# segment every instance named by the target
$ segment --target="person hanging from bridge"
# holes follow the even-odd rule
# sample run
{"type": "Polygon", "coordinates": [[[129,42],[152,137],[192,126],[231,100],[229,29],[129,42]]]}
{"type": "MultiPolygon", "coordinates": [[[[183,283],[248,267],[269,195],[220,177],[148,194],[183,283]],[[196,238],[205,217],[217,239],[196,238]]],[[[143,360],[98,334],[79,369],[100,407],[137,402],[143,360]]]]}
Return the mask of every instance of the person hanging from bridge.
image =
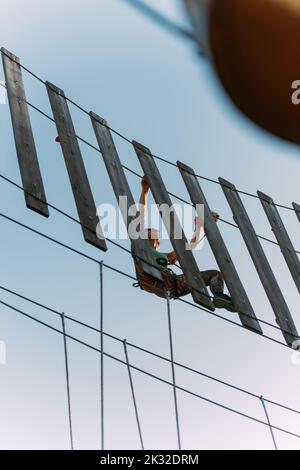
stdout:
{"type": "MultiPolygon", "coordinates": [[[[137,285],[143,290],[163,298],[169,293],[170,298],[176,299],[182,297],[191,293],[191,289],[187,283],[184,275],[177,275],[167,266],[174,265],[178,262],[176,252],[163,253],[159,251],[160,245],[160,235],[158,230],[152,228],[144,229],[152,250],[153,260],[154,265],[158,265],[163,277],[163,281],[160,281],[143,272],[139,263],[135,261],[137,276],[139,281],[137,285]]],[[[216,308],[224,308],[229,311],[236,312],[231,297],[224,293],[224,279],[222,273],[216,270],[209,270],[201,272],[204,282],[210,289],[213,296],[213,302],[216,308]]],[[[146,178],[147,177],[143,177],[141,182],[142,190],[140,200],[140,212],[142,221],[145,222],[149,192],[150,188],[146,178]]],[[[197,215],[195,218],[195,232],[191,240],[190,245],[194,250],[201,241],[201,236],[202,222],[197,215]]],[[[219,220],[219,213],[211,212],[216,222],[219,220]]]]}

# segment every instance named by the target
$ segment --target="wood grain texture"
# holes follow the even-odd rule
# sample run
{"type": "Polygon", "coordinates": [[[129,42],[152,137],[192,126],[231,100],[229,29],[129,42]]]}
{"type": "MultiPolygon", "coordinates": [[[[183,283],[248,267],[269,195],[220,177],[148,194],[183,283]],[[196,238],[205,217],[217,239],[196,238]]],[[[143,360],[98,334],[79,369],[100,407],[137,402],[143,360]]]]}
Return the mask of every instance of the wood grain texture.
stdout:
{"type": "Polygon", "coordinates": [[[298,255],[296,253],[290,238],[279,213],[276,206],[274,204],[272,198],[263,193],[259,191],[257,193],[259,197],[274,234],[279,245],[282,253],[290,271],[296,286],[300,294],[300,263],[298,255]]]}
{"type": "Polygon", "coordinates": [[[235,221],[239,228],[256,269],[267,296],[274,312],[277,322],[288,345],[292,346],[293,342],[298,339],[298,334],[292,317],[286,302],[281,291],[274,274],[246,211],[240,197],[233,184],[221,178],[219,178],[224,193],[233,213],[235,221]]]}
{"type": "Polygon", "coordinates": [[[293,204],[292,204],[295,211],[297,217],[300,223],[300,205],[295,203],[294,201],[293,204]]]}
{"type": "MultiPolygon", "coordinates": [[[[93,127],[110,180],[118,203],[119,203],[121,197],[126,197],[126,205],[121,204],[120,208],[127,231],[136,217],[130,215],[129,208],[134,206],[135,202],[133,197],[118,154],[106,121],[99,116],[92,112],[90,114],[93,127]]],[[[143,272],[148,274],[157,279],[162,281],[162,276],[159,269],[157,269],[153,266],[154,262],[150,245],[147,240],[140,238],[135,239],[131,238],[132,250],[136,260],[140,261],[143,272]]]]}
{"type": "Polygon", "coordinates": [[[107,249],[97,212],[96,207],[86,172],[80,148],[64,92],[52,84],[48,82],[46,84],[49,98],[55,121],[66,166],[70,181],[85,241],[90,244],[103,251],[107,249]]]}
{"type": "Polygon", "coordinates": [[[2,47],[1,51],[7,90],[15,143],[26,204],[28,208],[46,217],[49,217],[49,213],[36,149],[28,108],[20,63],[20,59],[2,47]]]}
{"type": "MultiPolygon", "coordinates": [[[[170,211],[170,217],[165,211],[159,210],[169,235],[174,251],[175,251],[187,282],[192,289],[192,295],[195,302],[214,311],[214,306],[209,297],[208,291],[205,285],[193,254],[191,250],[186,250],[187,240],[183,231],[177,215],[175,211],[170,211]],[[176,236],[181,233],[181,237],[176,236]]],[[[156,204],[160,206],[164,205],[169,208],[172,208],[172,203],[161,176],[149,149],[134,140],[133,145],[147,179],[156,204]]]]}
{"type": "MultiPolygon", "coordinates": [[[[225,243],[219,230],[218,226],[211,213],[210,208],[193,169],[178,161],[177,164],[189,194],[192,203],[197,209],[197,205],[204,205],[204,228],[206,236],[218,264],[219,268],[223,275],[227,286],[234,303],[237,312],[242,312],[246,314],[239,313],[241,323],[247,328],[257,333],[262,334],[262,329],[261,329],[248,297],[240,279],[225,243]]],[[[201,217],[201,215],[198,211],[198,216],[201,217]]]]}

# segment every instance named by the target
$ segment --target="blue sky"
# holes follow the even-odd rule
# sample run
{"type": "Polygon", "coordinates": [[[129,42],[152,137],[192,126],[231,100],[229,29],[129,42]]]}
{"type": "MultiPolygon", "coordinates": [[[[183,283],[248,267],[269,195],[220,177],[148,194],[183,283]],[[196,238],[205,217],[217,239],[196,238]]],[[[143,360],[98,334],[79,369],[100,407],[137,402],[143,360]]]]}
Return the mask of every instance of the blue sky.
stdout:
{"type": "MultiPolygon", "coordinates": [[[[192,166],[201,174],[215,179],[221,176],[235,183],[237,187],[252,192],[262,190],[284,205],[299,200],[298,179],[299,163],[298,148],[278,140],[257,129],[232,108],[218,87],[208,64],[199,60],[194,46],[161,30],[120,0],[51,0],[2,1],[2,45],[20,57],[23,63],[43,78],[57,85],[88,110],[92,110],[106,119],[110,125],[132,139],[139,141],[173,162],[181,160],[192,166]]],[[[62,338],[1,306],[0,311],[0,339],[7,343],[7,366],[1,366],[0,448],[46,449],[69,448],[62,338]]],[[[172,302],[175,360],[299,409],[299,367],[292,364],[290,351],[193,308],[172,302]]],[[[98,266],[1,219],[1,284],[95,326],[99,326],[99,275],[98,266]]],[[[166,304],[131,287],[132,282],[105,269],[105,331],[164,355],[169,356],[166,304]]],[[[183,448],[273,448],[268,429],[180,392],[178,396],[183,448]]],[[[80,449],[100,448],[99,358],[96,353],[69,341],[71,389],[75,448],[80,449]]],[[[26,209],[22,194],[7,184],[0,182],[1,211],[98,259],[133,274],[133,266],[127,255],[112,246],[105,255],[84,243],[78,226],[52,211],[49,219],[45,220],[26,209]]],[[[107,448],[133,449],[139,446],[126,368],[108,359],[105,363],[105,438],[107,448]]],[[[133,372],[146,448],[176,448],[176,432],[171,388],[133,372]]],[[[48,200],[76,217],[76,211],[59,145],[54,142],[56,131],[52,124],[32,111],[31,117],[48,200]]],[[[274,323],[274,316],[240,235],[236,229],[219,224],[258,317],[274,323]]],[[[187,372],[177,370],[178,384],[198,393],[261,419],[265,418],[260,402],[187,372]]],[[[82,145],[82,151],[96,202],[116,202],[101,158],[94,150],[82,145]]],[[[299,296],[278,247],[263,243],[265,249],[299,330],[299,296]]],[[[8,106],[0,106],[1,173],[20,183],[8,106]]],[[[130,356],[133,363],[169,380],[171,376],[170,366],[130,349],[130,356]]],[[[232,215],[220,188],[210,183],[202,183],[211,207],[231,222],[232,215]]],[[[273,238],[259,201],[243,197],[257,233],[273,238]]],[[[46,92],[42,85],[24,74],[28,99],[51,115],[46,92]]],[[[1,291],[0,298],[59,328],[60,319],[1,291]]],[[[160,169],[170,191],[188,197],[181,179],[175,168],[161,164],[160,169]]],[[[298,432],[300,425],[298,417],[270,406],[273,424],[298,432]]],[[[71,108],[77,133],[96,145],[89,119],[77,110],[71,108]]],[[[184,25],[186,20],[178,1],[148,2],[184,25]]],[[[141,171],[134,152],[129,145],[115,138],[122,161],[135,170],[141,171]]],[[[299,223],[293,213],[281,211],[295,246],[299,250],[299,223]]],[[[99,336],[80,327],[66,324],[70,333],[99,347],[99,336]]],[[[201,269],[215,268],[216,264],[208,246],[195,255],[201,269]]],[[[276,432],[279,448],[299,450],[299,441],[276,432]]],[[[106,339],[105,351],[124,359],[122,345],[106,339]]],[[[129,174],[128,178],[136,199],[140,192],[139,180],[129,174]]],[[[264,332],[281,340],[281,335],[265,327],[264,332]]],[[[223,317],[232,319],[232,315],[222,311],[223,317]]]]}

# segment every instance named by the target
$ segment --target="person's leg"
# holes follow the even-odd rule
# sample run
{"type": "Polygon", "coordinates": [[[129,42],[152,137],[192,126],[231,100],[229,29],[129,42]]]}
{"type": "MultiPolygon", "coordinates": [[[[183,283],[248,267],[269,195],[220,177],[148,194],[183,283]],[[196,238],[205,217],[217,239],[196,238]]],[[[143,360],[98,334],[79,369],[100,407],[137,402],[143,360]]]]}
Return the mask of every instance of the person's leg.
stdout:
{"type": "Polygon", "coordinates": [[[187,295],[191,293],[191,289],[186,282],[185,276],[183,275],[176,275],[174,276],[175,284],[175,294],[177,298],[182,297],[187,295]]]}
{"type": "Polygon", "coordinates": [[[213,301],[216,308],[224,308],[232,312],[236,311],[233,304],[231,297],[224,293],[224,278],[221,272],[214,270],[207,270],[209,271],[200,272],[206,285],[209,286],[212,293],[214,297],[213,301]]]}
{"type": "MultiPolygon", "coordinates": [[[[224,287],[224,282],[223,275],[219,271],[213,270],[208,270],[210,271],[205,271],[201,273],[201,274],[206,285],[210,287],[211,292],[215,295],[223,293],[224,287]]],[[[176,275],[174,277],[176,285],[176,297],[182,297],[191,293],[191,288],[187,283],[184,275],[176,275]]]]}
{"type": "Polygon", "coordinates": [[[209,270],[201,272],[202,277],[207,287],[208,286],[209,286],[212,293],[214,295],[221,293],[223,293],[224,289],[224,279],[222,273],[216,270],[209,270]]]}

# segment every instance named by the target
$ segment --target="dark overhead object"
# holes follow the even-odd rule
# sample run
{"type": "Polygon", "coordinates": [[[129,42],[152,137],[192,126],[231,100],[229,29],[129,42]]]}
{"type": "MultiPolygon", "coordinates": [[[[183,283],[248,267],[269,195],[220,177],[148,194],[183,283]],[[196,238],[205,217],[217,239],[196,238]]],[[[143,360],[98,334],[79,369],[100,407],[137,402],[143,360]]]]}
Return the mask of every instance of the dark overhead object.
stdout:
{"type": "Polygon", "coordinates": [[[300,144],[300,105],[293,104],[292,97],[300,99],[300,85],[295,82],[300,80],[300,56],[299,52],[300,36],[300,0],[294,0],[184,0],[193,24],[199,43],[201,51],[210,57],[217,73],[225,89],[236,106],[247,116],[261,127],[283,139],[300,144]]]}

